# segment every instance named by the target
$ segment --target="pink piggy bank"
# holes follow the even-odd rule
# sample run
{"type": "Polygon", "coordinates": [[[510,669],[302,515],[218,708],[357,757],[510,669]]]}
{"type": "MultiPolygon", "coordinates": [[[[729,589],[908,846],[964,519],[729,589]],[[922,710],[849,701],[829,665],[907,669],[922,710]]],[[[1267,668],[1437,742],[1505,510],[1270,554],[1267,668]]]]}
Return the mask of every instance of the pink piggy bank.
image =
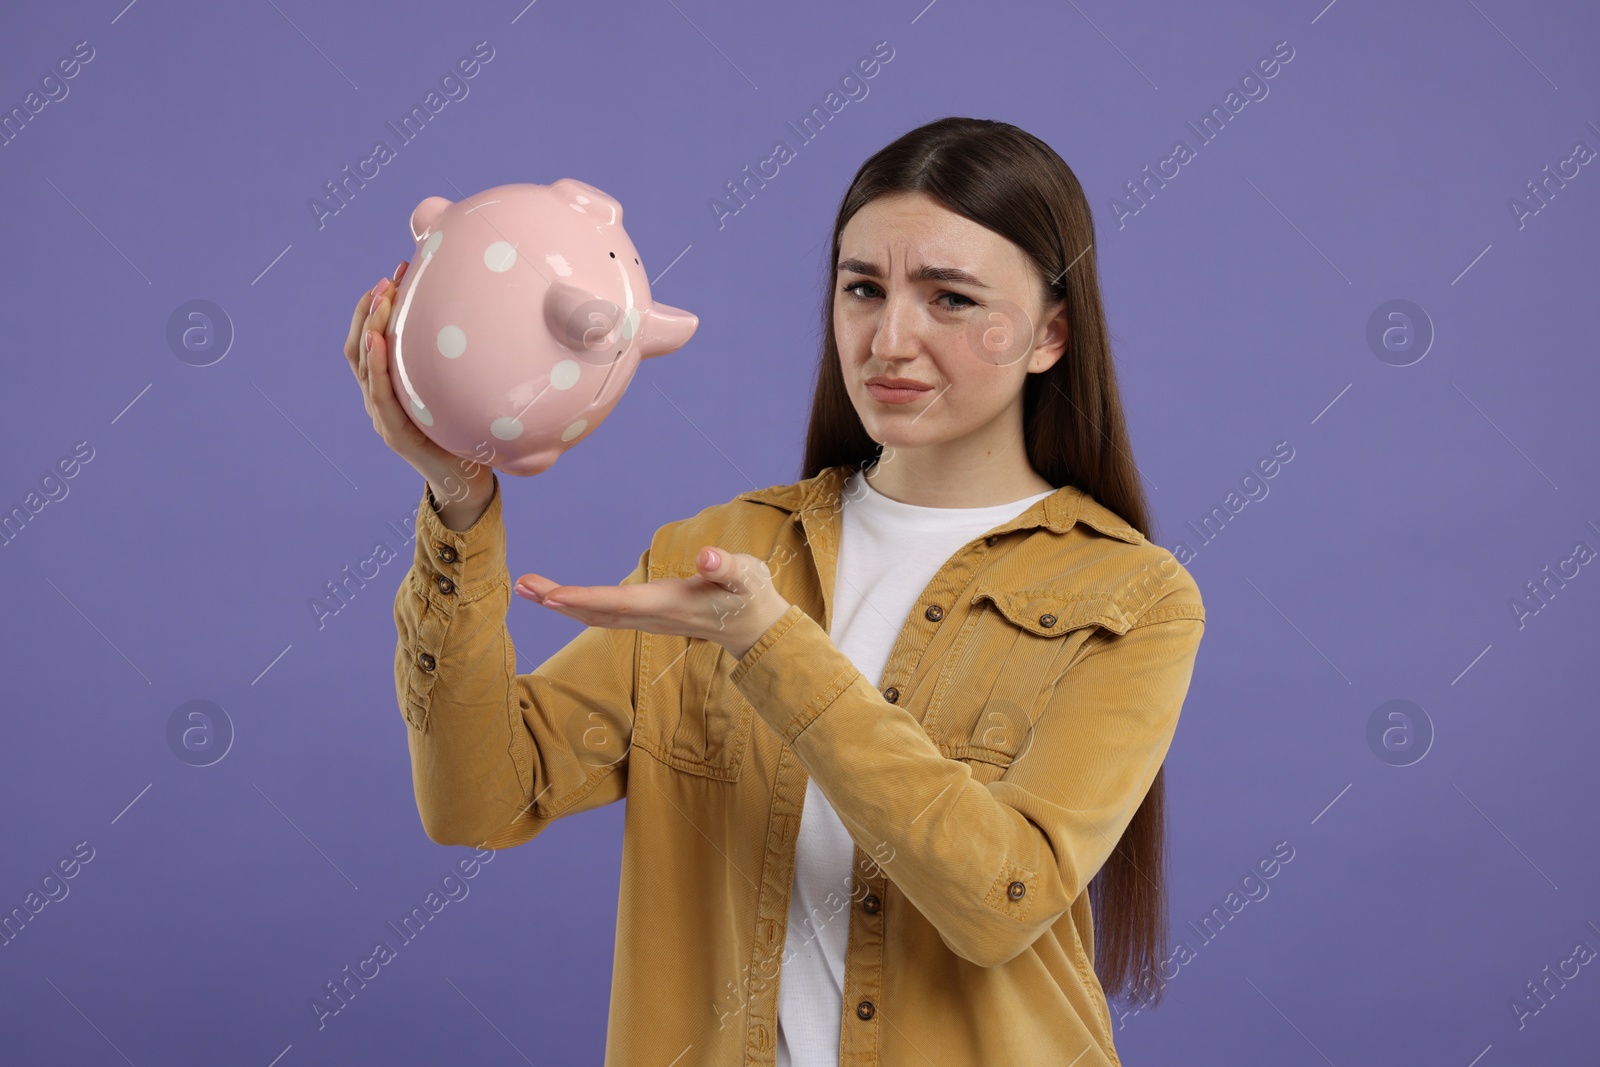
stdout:
{"type": "Polygon", "coordinates": [[[409,220],[417,251],[393,299],[387,334],[395,393],[416,426],[450,453],[516,475],[538,475],[596,428],[620,399],[641,359],[670,353],[689,341],[699,322],[694,314],[652,301],[645,271],[623,226],[621,204],[605,193],[576,179],[564,178],[549,185],[507,183],[455,203],[436,195],[420,202],[409,220]]]}

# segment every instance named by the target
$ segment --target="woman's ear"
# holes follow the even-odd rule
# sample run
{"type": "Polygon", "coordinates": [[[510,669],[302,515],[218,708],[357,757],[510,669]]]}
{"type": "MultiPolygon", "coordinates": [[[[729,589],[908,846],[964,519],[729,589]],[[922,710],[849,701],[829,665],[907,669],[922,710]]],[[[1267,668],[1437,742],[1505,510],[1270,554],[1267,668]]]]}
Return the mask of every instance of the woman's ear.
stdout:
{"type": "Polygon", "coordinates": [[[1029,372],[1041,372],[1049,369],[1065,353],[1070,333],[1066,301],[1062,300],[1050,306],[1046,311],[1050,316],[1045,328],[1044,337],[1036,347],[1029,364],[1029,372]]]}

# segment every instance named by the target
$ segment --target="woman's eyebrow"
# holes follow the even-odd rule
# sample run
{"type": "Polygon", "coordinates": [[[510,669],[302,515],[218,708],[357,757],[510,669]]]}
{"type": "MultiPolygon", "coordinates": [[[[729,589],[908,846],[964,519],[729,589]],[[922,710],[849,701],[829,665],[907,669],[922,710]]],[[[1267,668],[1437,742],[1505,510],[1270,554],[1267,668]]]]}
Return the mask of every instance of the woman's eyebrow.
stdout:
{"type": "MultiPolygon", "coordinates": [[[[915,281],[939,281],[960,283],[986,289],[990,287],[965,270],[951,267],[923,266],[909,279],[915,281]]],[[[840,260],[837,266],[838,271],[854,273],[873,278],[881,278],[884,274],[876,264],[855,258],[846,258],[840,260]]]]}

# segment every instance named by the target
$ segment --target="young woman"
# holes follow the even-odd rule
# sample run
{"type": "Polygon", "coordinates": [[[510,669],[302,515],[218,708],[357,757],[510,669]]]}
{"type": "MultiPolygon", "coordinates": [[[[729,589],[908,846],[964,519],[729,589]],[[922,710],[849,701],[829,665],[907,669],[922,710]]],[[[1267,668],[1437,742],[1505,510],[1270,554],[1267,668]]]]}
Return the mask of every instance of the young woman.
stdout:
{"type": "Polygon", "coordinates": [[[1096,274],[1091,213],[1073,171],[1042,141],[1007,123],[950,117],[911,131],[866,161],[846,192],[834,225],[823,342],[800,482],[753,491],[662,527],[621,585],[579,588],[525,573],[517,594],[588,625],[530,674],[520,674],[504,622],[511,595],[497,477],[431,445],[394,403],[382,334],[392,290],[387,279],[358,302],[346,348],[377,430],[426,479],[413,564],[396,597],[396,688],[408,734],[418,812],[432,841],[500,849],[530,840],[557,818],[628,799],[606,1064],[1118,1064],[1106,994],[1158,1001],[1165,935],[1161,769],[1189,683],[1205,617],[1197,585],[1171,554],[1153,543],[1118,395],[1096,274]]]}

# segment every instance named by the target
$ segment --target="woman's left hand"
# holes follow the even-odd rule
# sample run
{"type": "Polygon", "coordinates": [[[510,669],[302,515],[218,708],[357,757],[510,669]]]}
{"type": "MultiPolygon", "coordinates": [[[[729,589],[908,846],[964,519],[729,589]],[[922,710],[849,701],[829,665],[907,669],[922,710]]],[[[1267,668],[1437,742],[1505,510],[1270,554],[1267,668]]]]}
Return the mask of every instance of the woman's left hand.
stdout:
{"type": "Polygon", "coordinates": [[[686,578],[667,578],[615,586],[563,586],[533,572],[519,577],[515,587],[517,594],[589,625],[703,639],[722,645],[735,659],[742,659],[772,624],[788,610],[790,604],[773,586],[770,568],[761,559],[745,553],[733,553],[707,546],[697,556],[698,575],[686,578]]]}

